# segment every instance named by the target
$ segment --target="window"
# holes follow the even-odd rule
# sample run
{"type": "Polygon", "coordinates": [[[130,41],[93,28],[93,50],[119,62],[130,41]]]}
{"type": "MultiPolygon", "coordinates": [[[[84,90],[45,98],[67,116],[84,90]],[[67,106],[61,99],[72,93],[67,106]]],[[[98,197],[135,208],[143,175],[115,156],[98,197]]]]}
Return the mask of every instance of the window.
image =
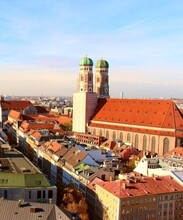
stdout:
{"type": "Polygon", "coordinates": [[[41,191],[37,191],[37,199],[40,199],[41,197],[41,191]]]}
{"type": "Polygon", "coordinates": [[[0,184],[7,184],[8,183],[8,179],[0,179],[0,184]]]}
{"type": "Polygon", "coordinates": [[[145,134],[143,137],[143,149],[146,153],[147,147],[147,138],[145,134]]]}
{"type": "Polygon", "coordinates": [[[116,132],[114,130],[113,135],[113,140],[116,140],[116,132]]]}
{"type": "Polygon", "coordinates": [[[124,133],[120,132],[119,138],[122,142],[123,140],[123,134],[124,133]]]}
{"type": "Polygon", "coordinates": [[[94,127],[93,131],[93,135],[96,135],[96,129],[94,127]]]}
{"type": "Polygon", "coordinates": [[[36,180],[36,185],[41,185],[41,181],[40,180],[36,180]]]}
{"type": "Polygon", "coordinates": [[[138,148],[138,135],[136,133],[135,138],[135,146],[133,147],[138,148]]]}
{"type": "Polygon", "coordinates": [[[106,138],[109,139],[109,131],[107,129],[106,134],[106,138]]]}
{"type": "Polygon", "coordinates": [[[155,147],[156,141],[154,135],[151,140],[151,151],[154,152],[155,152],[155,147]]]}
{"type": "Polygon", "coordinates": [[[100,129],[99,134],[99,136],[102,136],[102,129],[100,129]]]}
{"type": "Polygon", "coordinates": [[[53,198],[53,191],[52,190],[48,190],[48,198],[53,198]]]}
{"type": "Polygon", "coordinates": [[[131,136],[129,132],[127,135],[127,142],[130,142],[131,140],[131,136]]]}
{"type": "Polygon", "coordinates": [[[31,199],[31,191],[29,191],[29,199],[31,199]]]}
{"type": "Polygon", "coordinates": [[[6,200],[7,196],[7,190],[4,190],[4,197],[6,200]]]}
{"type": "Polygon", "coordinates": [[[166,137],[163,141],[163,155],[167,153],[169,150],[169,139],[167,138],[166,137]]]}

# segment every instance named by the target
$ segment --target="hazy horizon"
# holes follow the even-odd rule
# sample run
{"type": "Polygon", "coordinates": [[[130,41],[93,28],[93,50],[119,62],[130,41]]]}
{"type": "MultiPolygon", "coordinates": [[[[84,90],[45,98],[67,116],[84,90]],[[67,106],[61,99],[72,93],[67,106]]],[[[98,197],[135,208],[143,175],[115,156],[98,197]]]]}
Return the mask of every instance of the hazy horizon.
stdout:
{"type": "MultiPolygon", "coordinates": [[[[79,65],[80,59],[86,55],[95,62],[102,57],[109,62],[109,73],[110,97],[119,97],[122,91],[124,98],[183,98],[183,0],[177,0],[155,1],[135,0],[124,1],[118,0],[111,1],[106,0],[86,2],[84,0],[72,1],[53,0],[26,1],[20,0],[12,1],[0,0],[0,26],[1,30],[0,41],[0,94],[16,96],[38,96],[42,94],[46,96],[71,96],[76,90],[77,79],[79,74],[79,65]]],[[[95,67],[92,72],[95,74],[95,67]]]]}

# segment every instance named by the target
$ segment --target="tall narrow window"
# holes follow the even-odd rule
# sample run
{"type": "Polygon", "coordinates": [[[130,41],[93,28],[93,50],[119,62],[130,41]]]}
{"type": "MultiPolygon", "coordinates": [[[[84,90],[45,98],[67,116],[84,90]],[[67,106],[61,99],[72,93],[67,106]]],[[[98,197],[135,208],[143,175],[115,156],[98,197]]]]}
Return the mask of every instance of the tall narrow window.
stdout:
{"type": "Polygon", "coordinates": [[[117,132],[113,131],[113,140],[116,140],[116,133],[117,132]]]}
{"type": "Polygon", "coordinates": [[[123,140],[123,134],[124,133],[120,132],[119,138],[122,142],[123,140]]]}
{"type": "Polygon", "coordinates": [[[145,134],[143,137],[143,150],[146,151],[147,149],[147,136],[145,134]]]}
{"type": "Polygon", "coordinates": [[[165,138],[163,142],[163,155],[167,153],[169,150],[169,139],[167,138],[165,138]]]}
{"type": "Polygon", "coordinates": [[[155,152],[156,150],[155,151],[156,140],[154,136],[153,136],[151,140],[151,152],[155,152]]]}
{"type": "Polygon", "coordinates": [[[93,131],[93,135],[96,135],[96,129],[94,127],[93,131]]]}
{"type": "Polygon", "coordinates": [[[109,139],[109,131],[107,129],[106,134],[106,138],[109,139]]]}
{"type": "Polygon", "coordinates": [[[138,148],[138,135],[136,133],[135,137],[135,141],[134,146],[136,148],[138,148]]]}
{"type": "Polygon", "coordinates": [[[131,134],[129,132],[127,135],[127,142],[130,142],[131,140],[131,134]]]}
{"type": "Polygon", "coordinates": [[[102,129],[100,129],[99,134],[99,136],[102,136],[102,129]]]}
{"type": "Polygon", "coordinates": [[[39,191],[41,190],[37,191],[37,199],[40,199],[41,197],[41,191],[39,191]]]}
{"type": "Polygon", "coordinates": [[[48,190],[48,198],[53,198],[53,191],[52,190],[48,190]]]}
{"type": "Polygon", "coordinates": [[[8,195],[7,194],[7,190],[4,190],[4,198],[6,199],[8,195]]]}
{"type": "Polygon", "coordinates": [[[31,193],[33,192],[29,191],[29,199],[31,199],[31,193]]]}

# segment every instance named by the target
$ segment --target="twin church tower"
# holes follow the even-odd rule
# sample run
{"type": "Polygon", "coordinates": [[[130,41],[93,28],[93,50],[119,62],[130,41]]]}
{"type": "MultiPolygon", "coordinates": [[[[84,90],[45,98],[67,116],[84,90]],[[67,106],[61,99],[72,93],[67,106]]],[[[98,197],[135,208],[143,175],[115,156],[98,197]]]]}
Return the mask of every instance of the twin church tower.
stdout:
{"type": "Polygon", "coordinates": [[[98,98],[109,98],[109,79],[108,72],[109,66],[108,62],[102,59],[98,60],[95,65],[95,79],[93,80],[93,60],[87,57],[84,57],[80,62],[80,69],[78,85],[78,90],[77,92],[73,94],[73,131],[76,132],[87,132],[87,125],[97,105],[98,98]]]}

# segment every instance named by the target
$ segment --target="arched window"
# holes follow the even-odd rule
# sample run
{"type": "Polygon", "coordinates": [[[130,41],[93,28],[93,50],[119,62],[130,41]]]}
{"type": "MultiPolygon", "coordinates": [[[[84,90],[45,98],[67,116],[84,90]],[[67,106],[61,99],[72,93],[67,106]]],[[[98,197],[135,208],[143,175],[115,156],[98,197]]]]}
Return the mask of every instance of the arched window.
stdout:
{"type": "Polygon", "coordinates": [[[109,131],[107,129],[106,134],[106,138],[109,139],[109,131]]]}
{"type": "Polygon", "coordinates": [[[169,139],[168,138],[164,138],[163,143],[163,155],[167,153],[169,150],[169,139]]]}
{"type": "Polygon", "coordinates": [[[119,138],[122,142],[123,140],[123,134],[124,133],[120,132],[119,138]]]}
{"type": "Polygon", "coordinates": [[[138,135],[136,133],[135,138],[134,147],[137,148],[138,148],[138,135]]]}
{"type": "Polygon", "coordinates": [[[127,142],[130,142],[131,140],[131,136],[129,132],[127,135],[127,142]]]}
{"type": "Polygon", "coordinates": [[[102,129],[100,129],[99,134],[99,136],[102,136],[102,129]]]}
{"type": "Polygon", "coordinates": [[[143,137],[143,150],[146,151],[147,149],[147,136],[145,134],[143,137]]]}
{"type": "Polygon", "coordinates": [[[96,135],[96,129],[94,127],[93,131],[93,135],[96,135]]]}
{"type": "Polygon", "coordinates": [[[151,152],[155,152],[156,150],[155,151],[156,140],[154,136],[153,136],[151,140],[151,152]]]}
{"type": "Polygon", "coordinates": [[[117,132],[113,131],[113,140],[116,140],[116,133],[117,132]]]}

